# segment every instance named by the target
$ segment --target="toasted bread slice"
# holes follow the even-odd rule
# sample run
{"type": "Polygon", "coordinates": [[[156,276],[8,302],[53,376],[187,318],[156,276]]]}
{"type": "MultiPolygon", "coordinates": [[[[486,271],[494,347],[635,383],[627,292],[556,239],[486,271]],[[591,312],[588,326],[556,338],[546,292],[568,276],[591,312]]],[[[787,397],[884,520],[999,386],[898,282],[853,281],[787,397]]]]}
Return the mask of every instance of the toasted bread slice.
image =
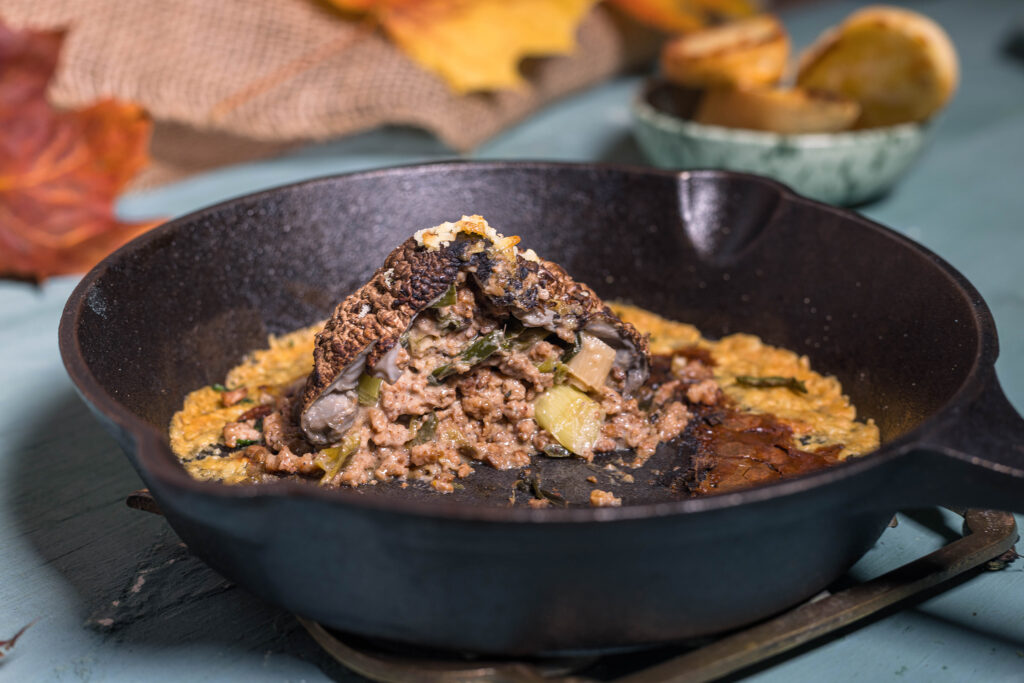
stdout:
{"type": "Polygon", "coordinates": [[[790,46],[787,33],[778,19],[770,15],[759,15],[680,36],[666,43],[661,54],[661,67],[666,78],[679,85],[694,88],[717,87],[752,87],[776,84],[785,70],[790,46]]]}
{"type": "Polygon", "coordinates": [[[830,132],[849,129],[858,118],[860,108],[857,103],[847,99],[830,95],[819,95],[796,88],[735,89],[709,89],[702,97],[694,118],[699,123],[790,134],[830,132]]]}
{"type": "Polygon", "coordinates": [[[857,101],[861,106],[861,114],[856,124],[858,128],[892,125],[905,122],[925,120],[944,106],[955,91],[958,79],[958,64],[955,49],[945,31],[931,19],[912,11],[887,6],[872,6],[855,12],[837,27],[823,34],[800,58],[797,85],[805,89],[844,97],[857,101]]]}

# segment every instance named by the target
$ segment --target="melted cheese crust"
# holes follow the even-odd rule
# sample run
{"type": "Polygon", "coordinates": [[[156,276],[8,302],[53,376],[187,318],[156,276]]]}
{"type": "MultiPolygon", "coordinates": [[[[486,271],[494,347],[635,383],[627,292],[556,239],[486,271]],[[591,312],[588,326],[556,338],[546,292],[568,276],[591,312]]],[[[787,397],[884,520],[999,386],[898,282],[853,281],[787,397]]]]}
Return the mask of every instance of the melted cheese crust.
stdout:
{"type": "MultiPolygon", "coordinates": [[[[225,407],[221,404],[222,394],[208,385],[192,392],[186,397],[182,409],[173,416],[169,431],[172,450],[181,459],[190,473],[200,479],[222,479],[228,483],[235,483],[247,478],[245,458],[225,459],[214,457],[196,459],[204,449],[221,441],[224,426],[252,407],[251,403],[240,403],[225,407]]],[[[268,341],[268,348],[254,351],[227,374],[224,385],[228,390],[243,386],[273,394],[280,393],[284,387],[302,379],[311,372],[313,364],[312,356],[315,336],[323,327],[323,322],[277,337],[272,335],[268,341]]]]}
{"type": "Polygon", "coordinates": [[[610,303],[609,307],[623,320],[631,323],[642,333],[650,334],[651,354],[666,354],[690,346],[708,349],[715,362],[715,379],[725,393],[742,410],[755,413],[771,413],[793,429],[795,436],[809,446],[843,445],[839,459],[870,452],[878,448],[880,441],[879,430],[872,420],[856,422],[856,409],[842,392],[841,384],[834,376],[823,376],[812,369],[808,358],[788,350],[764,344],[760,338],[747,334],[733,334],[716,341],[704,338],[694,326],[669,320],[638,307],[619,303],[610,303]],[[736,376],[766,377],[771,376],[792,377],[803,382],[808,390],[806,394],[797,394],[784,387],[758,388],[743,386],[736,382],[736,376]]]}
{"type": "MultiPolygon", "coordinates": [[[[715,378],[726,394],[743,410],[756,413],[771,413],[793,429],[795,435],[806,448],[842,444],[841,459],[870,452],[880,445],[879,431],[873,421],[857,422],[855,409],[835,377],[822,375],[812,370],[808,357],[765,344],[758,337],[747,334],[734,334],[717,341],[705,339],[694,326],[669,320],[638,307],[610,302],[609,307],[623,320],[631,323],[643,334],[649,335],[651,354],[659,355],[694,346],[708,350],[715,362],[715,378]],[[786,388],[752,388],[739,385],[735,377],[744,375],[793,377],[804,382],[808,392],[798,395],[786,388]]],[[[172,449],[193,477],[235,483],[250,479],[245,458],[202,457],[201,452],[220,442],[224,426],[253,406],[250,402],[223,407],[221,393],[207,385],[186,396],[182,410],[174,415],[169,430],[172,449]]],[[[304,379],[312,369],[312,352],[316,333],[323,327],[322,322],[279,337],[270,336],[268,348],[252,352],[226,376],[224,385],[229,389],[245,386],[251,390],[278,394],[291,384],[304,379]]]]}

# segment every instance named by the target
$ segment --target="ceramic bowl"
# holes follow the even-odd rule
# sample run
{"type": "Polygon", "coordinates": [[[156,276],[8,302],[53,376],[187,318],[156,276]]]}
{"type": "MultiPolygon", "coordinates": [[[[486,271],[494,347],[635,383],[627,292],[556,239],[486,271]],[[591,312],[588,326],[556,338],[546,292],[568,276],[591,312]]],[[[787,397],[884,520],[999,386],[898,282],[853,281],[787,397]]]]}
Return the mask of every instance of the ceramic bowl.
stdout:
{"type": "Polygon", "coordinates": [[[675,169],[723,169],[753,173],[778,180],[805,196],[832,204],[847,206],[859,204],[879,197],[888,192],[909,169],[924,147],[928,125],[917,123],[835,133],[785,134],[701,124],[688,119],[696,104],[695,95],[659,79],[653,79],[645,85],[633,106],[634,130],[640,146],[651,162],[659,167],[675,169]]]}

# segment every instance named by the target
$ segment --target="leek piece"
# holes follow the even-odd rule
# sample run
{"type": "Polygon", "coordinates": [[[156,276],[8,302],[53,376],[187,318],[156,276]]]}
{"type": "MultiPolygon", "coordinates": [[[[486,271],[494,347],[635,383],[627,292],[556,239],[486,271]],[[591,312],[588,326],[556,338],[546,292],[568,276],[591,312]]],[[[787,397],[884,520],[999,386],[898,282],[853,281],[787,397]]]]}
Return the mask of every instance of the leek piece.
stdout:
{"type": "Polygon", "coordinates": [[[444,433],[443,438],[449,442],[461,453],[465,455],[475,455],[477,451],[475,444],[468,439],[461,431],[456,428],[450,428],[444,433]]]}
{"type": "Polygon", "coordinates": [[[559,365],[559,361],[555,358],[549,358],[536,365],[538,371],[543,373],[550,372],[554,372],[558,365],[559,365]]]}
{"type": "Polygon", "coordinates": [[[465,365],[471,367],[485,360],[505,345],[505,337],[502,329],[497,329],[488,334],[478,337],[455,357],[451,363],[443,364],[435,368],[430,375],[430,381],[436,384],[459,371],[458,366],[465,365]]]}
{"type": "Polygon", "coordinates": [[[320,481],[321,484],[325,484],[332,480],[341,470],[347,462],[349,458],[358,448],[360,444],[359,434],[349,431],[340,445],[321,449],[315,457],[314,463],[323,470],[324,474],[320,481]]]}
{"type": "Polygon", "coordinates": [[[410,447],[423,444],[434,440],[436,435],[437,421],[435,413],[431,412],[419,420],[416,424],[415,435],[404,444],[406,447],[410,447]]]}
{"type": "Polygon", "coordinates": [[[567,383],[569,377],[568,369],[565,364],[561,362],[555,364],[553,372],[553,380],[555,385],[567,383]]]}
{"type": "Polygon", "coordinates": [[[534,403],[535,419],[539,426],[548,431],[564,448],[578,455],[590,453],[599,437],[605,416],[599,404],[582,392],[568,385],[555,385],[539,396],[534,403]]]}
{"type": "Polygon", "coordinates": [[[431,306],[431,308],[439,308],[454,305],[457,300],[455,284],[451,284],[448,288],[431,306]]]}
{"type": "Polygon", "coordinates": [[[508,346],[519,351],[527,351],[537,343],[544,340],[551,334],[547,329],[541,328],[526,328],[516,331],[511,331],[506,327],[505,334],[508,341],[508,346]]]}
{"type": "Polygon", "coordinates": [[[357,388],[358,402],[360,406],[374,406],[378,403],[382,379],[363,373],[360,377],[357,388]]]}
{"type": "Polygon", "coordinates": [[[736,383],[742,386],[752,388],[785,388],[796,394],[806,394],[808,391],[804,382],[794,377],[768,376],[757,377],[755,376],[735,376],[736,383]]]}
{"type": "Polygon", "coordinates": [[[466,328],[470,324],[471,320],[463,318],[453,314],[451,309],[440,309],[436,315],[439,330],[444,331],[460,331],[466,328]]]}
{"type": "Polygon", "coordinates": [[[565,365],[571,377],[575,379],[583,389],[596,391],[602,388],[615,360],[616,351],[593,335],[583,333],[582,337],[581,348],[565,365]]]}

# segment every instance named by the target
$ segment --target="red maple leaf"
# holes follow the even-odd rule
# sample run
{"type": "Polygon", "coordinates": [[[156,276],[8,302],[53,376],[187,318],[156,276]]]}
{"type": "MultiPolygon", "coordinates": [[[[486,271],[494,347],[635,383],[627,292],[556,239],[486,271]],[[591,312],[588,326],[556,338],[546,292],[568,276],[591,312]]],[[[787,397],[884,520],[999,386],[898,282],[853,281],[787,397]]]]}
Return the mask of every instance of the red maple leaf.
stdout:
{"type": "Polygon", "coordinates": [[[128,223],[117,220],[112,205],[122,189],[148,161],[147,149],[152,125],[140,106],[108,99],[82,109],[65,111],[55,109],[46,99],[46,88],[54,73],[65,33],[58,31],[14,31],[0,24],[0,276],[41,281],[47,276],[85,271],[114,249],[160,222],[128,223]]]}

